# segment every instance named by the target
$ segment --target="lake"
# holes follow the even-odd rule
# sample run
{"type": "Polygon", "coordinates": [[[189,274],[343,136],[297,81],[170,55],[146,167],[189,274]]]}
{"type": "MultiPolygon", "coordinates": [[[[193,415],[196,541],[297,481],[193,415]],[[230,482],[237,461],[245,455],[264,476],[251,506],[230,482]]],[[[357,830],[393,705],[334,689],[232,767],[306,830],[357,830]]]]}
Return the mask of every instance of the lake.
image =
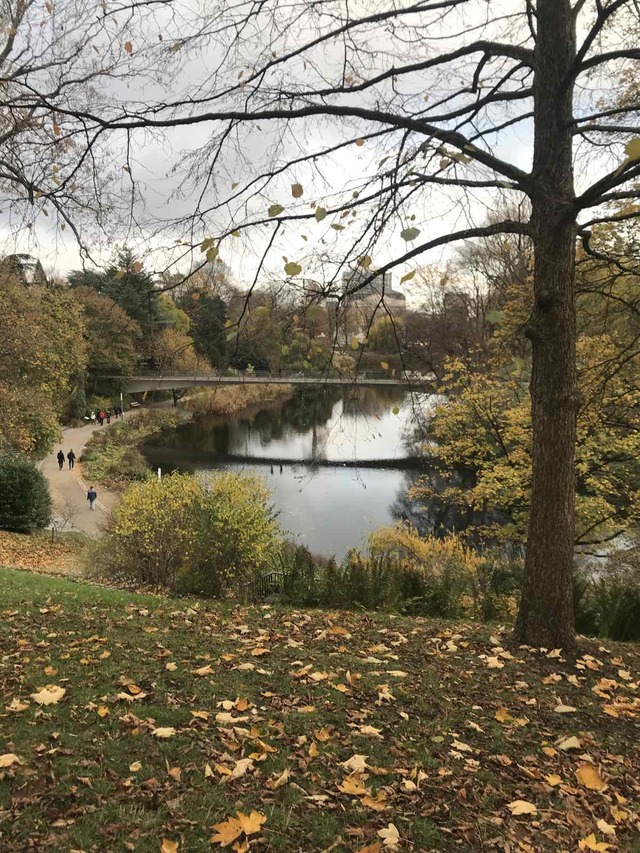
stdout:
{"type": "Polygon", "coordinates": [[[341,559],[350,548],[363,546],[371,530],[417,513],[406,494],[425,466],[414,437],[433,411],[439,397],[386,389],[351,389],[347,390],[327,389],[300,391],[284,402],[231,417],[210,416],[186,422],[173,431],[160,436],[141,448],[150,465],[167,473],[174,470],[197,473],[222,469],[259,473],[271,491],[280,524],[290,539],[307,546],[312,552],[341,559]]]}

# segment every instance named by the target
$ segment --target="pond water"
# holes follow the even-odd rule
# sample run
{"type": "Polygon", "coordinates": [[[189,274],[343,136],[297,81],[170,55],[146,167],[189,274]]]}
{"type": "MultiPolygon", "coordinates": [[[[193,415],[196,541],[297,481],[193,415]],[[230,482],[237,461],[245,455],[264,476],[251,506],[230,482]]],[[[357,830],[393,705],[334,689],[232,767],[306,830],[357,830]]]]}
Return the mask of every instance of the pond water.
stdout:
{"type": "Polygon", "coordinates": [[[190,421],[144,446],[143,451],[150,464],[164,471],[203,472],[221,469],[259,473],[271,491],[280,524],[290,538],[309,547],[315,553],[342,558],[350,548],[363,546],[370,531],[404,517],[410,517],[415,510],[407,498],[408,489],[425,468],[415,441],[416,431],[432,413],[438,398],[387,389],[364,389],[344,391],[326,389],[301,392],[283,403],[228,418],[213,416],[190,421]]]}

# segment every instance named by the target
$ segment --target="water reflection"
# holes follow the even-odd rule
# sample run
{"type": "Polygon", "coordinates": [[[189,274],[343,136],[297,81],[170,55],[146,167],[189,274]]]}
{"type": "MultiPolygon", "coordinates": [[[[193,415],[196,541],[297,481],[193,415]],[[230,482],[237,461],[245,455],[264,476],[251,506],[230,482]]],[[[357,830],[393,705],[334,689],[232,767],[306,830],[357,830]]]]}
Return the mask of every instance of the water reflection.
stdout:
{"type": "Polygon", "coordinates": [[[271,490],[281,525],[291,536],[317,553],[342,558],[351,547],[361,547],[372,530],[401,518],[411,521],[421,532],[439,534],[449,529],[462,529],[472,520],[434,502],[419,503],[408,496],[418,476],[438,477],[421,456],[425,426],[439,399],[422,394],[406,394],[390,389],[356,389],[344,391],[335,388],[300,392],[291,399],[239,417],[208,417],[186,423],[170,433],[158,437],[142,449],[150,463],[168,473],[173,470],[201,472],[224,468],[236,471],[257,471],[271,490]]]}

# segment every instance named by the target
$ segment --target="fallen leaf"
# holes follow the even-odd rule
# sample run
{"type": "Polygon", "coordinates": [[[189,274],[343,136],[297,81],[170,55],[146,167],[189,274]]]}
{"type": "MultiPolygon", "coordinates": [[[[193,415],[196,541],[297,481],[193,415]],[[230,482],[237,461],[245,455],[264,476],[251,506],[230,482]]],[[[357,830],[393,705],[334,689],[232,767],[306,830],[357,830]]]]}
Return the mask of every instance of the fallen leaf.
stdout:
{"type": "Polygon", "coordinates": [[[202,677],[207,676],[213,674],[213,670],[210,664],[197,669],[190,671],[195,675],[202,677]]]}
{"type": "Polygon", "coordinates": [[[383,846],[391,848],[398,846],[400,839],[398,828],[393,823],[389,823],[386,828],[380,829],[377,833],[378,836],[383,839],[383,846]]]}
{"type": "Polygon", "coordinates": [[[31,695],[32,699],[39,704],[47,706],[49,705],[56,704],[63,698],[66,692],[66,689],[55,685],[48,685],[31,695]]]}
{"type": "Polygon", "coordinates": [[[266,785],[270,790],[276,790],[286,784],[291,776],[291,772],[289,768],[287,768],[278,777],[267,780],[266,785]]]}
{"type": "Polygon", "coordinates": [[[371,791],[364,786],[361,774],[354,772],[345,778],[342,783],[337,785],[338,790],[346,794],[353,796],[363,796],[371,793],[371,791]]]}
{"type": "Polygon", "coordinates": [[[0,768],[10,767],[14,764],[22,765],[23,763],[19,756],[13,753],[7,753],[0,756],[0,768]]]}
{"type": "Polygon", "coordinates": [[[578,710],[575,707],[562,704],[559,704],[554,708],[554,712],[564,714],[570,713],[574,713],[578,710]]]}
{"type": "Polygon", "coordinates": [[[583,762],[575,772],[576,777],[579,784],[591,790],[602,790],[608,786],[602,778],[597,768],[591,762],[583,762]]]}
{"type": "Polygon", "coordinates": [[[168,840],[170,839],[163,838],[160,848],[160,853],[176,853],[179,849],[179,843],[168,840]]]}
{"type": "Polygon", "coordinates": [[[137,761],[129,765],[129,771],[133,773],[138,772],[142,767],[142,766],[141,762],[137,761]]]}
{"type": "Polygon", "coordinates": [[[612,847],[612,845],[604,842],[598,842],[596,839],[595,834],[591,833],[590,835],[578,842],[579,850],[587,850],[596,851],[596,853],[604,853],[612,847]]]}
{"type": "Polygon", "coordinates": [[[158,738],[164,739],[172,737],[176,734],[176,729],[173,727],[160,727],[152,730],[151,734],[158,738]]]}
{"type": "Polygon", "coordinates": [[[615,826],[609,824],[603,819],[599,819],[597,822],[597,827],[603,834],[615,836],[616,832],[615,826]]]}
{"type": "Polygon", "coordinates": [[[534,804],[523,800],[516,800],[506,805],[514,816],[528,814],[534,815],[537,814],[537,809],[534,804]]]}
{"type": "Polygon", "coordinates": [[[558,747],[560,750],[567,751],[573,749],[581,749],[581,743],[579,739],[574,736],[565,739],[558,743],[558,747]]]}

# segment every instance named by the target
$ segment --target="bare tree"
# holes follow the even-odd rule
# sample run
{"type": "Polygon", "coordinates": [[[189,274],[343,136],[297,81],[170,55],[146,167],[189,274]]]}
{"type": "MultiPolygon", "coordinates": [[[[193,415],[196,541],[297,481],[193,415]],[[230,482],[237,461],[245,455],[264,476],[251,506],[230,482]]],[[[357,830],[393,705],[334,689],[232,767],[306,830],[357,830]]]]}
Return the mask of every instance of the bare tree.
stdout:
{"type": "MultiPolygon", "coordinates": [[[[285,254],[284,271],[294,284],[304,267],[337,302],[384,273],[457,241],[512,234],[530,239],[535,266],[530,319],[525,332],[532,344],[533,484],[524,587],[516,630],[518,640],[535,646],[570,647],[574,641],[571,583],[574,533],[576,387],[575,254],[578,240],[590,252],[590,228],[610,216],[609,203],[637,200],[640,174],[640,99],[633,71],[640,56],[637,0],[429,0],[363,3],[294,1],[290,3],[223,0],[204,18],[190,17],[187,6],[167,41],[180,51],[198,50],[202,74],[192,61],[189,74],[174,84],[170,98],[165,91],[93,108],[68,102],[57,91],[24,93],[23,111],[49,110],[58,115],[67,136],[92,140],[111,132],[130,138],[155,128],[173,138],[178,129],[210,130],[206,143],[193,145],[183,161],[182,208],[165,228],[189,237],[184,252],[222,253],[229,244],[248,247],[256,254],[255,281],[259,280],[274,255],[285,254]],[[532,209],[528,222],[486,215],[503,203],[521,205],[526,198],[532,209]],[[293,235],[320,227],[323,236],[292,257],[293,235]],[[357,265],[367,274],[350,287],[342,288],[344,270],[357,265]],[[317,266],[328,258],[332,271],[319,276],[317,266]]],[[[622,220],[639,216],[635,207],[614,214],[622,220]]]]}

